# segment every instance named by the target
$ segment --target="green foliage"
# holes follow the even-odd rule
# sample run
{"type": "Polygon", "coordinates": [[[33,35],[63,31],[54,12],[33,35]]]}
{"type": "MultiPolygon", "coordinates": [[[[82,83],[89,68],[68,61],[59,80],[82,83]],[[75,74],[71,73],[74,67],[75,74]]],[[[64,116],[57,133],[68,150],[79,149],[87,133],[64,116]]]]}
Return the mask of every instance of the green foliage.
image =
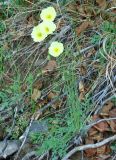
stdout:
{"type": "MultiPolygon", "coordinates": [[[[108,21],[104,21],[102,25],[101,24],[100,28],[102,31],[104,36],[107,32],[108,33],[115,34],[116,32],[116,24],[108,21]]],[[[92,44],[96,44],[97,43],[98,44],[103,37],[101,37],[101,35],[96,34],[92,36],[91,41],[92,44]]],[[[111,44],[110,42],[109,47],[111,44]]],[[[113,39],[114,41],[114,38],[113,39]]]]}
{"type": "Polygon", "coordinates": [[[101,26],[101,28],[103,32],[116,33],[116,24],[112,22],[107,21],[103,22],[103,24],[101,26]]]}
{"type": "Polygon", "coordinates": [[[98,44],[99,43],[101,39],[100,35],[96,34],[91,38],[91,43],[94,44],[98,44]]]}
{"type": "Polygon", "coordinates": [[[0,35],[4,32],[6,28],[4,23],[2,22],[0,22],[0,35]]]}
{"type": "Polygon", "coordinates": [[[16,122],[16,124],[13,131],[12,135],[12,139],[16,139],[19,138],[19,137],[24,131],[28,124],[27,116],[19,116],[21,117],[17,117],[16,122]]]}
{"type": "Polygon", "coordinates": [[[96,58],[100,60],[99,61],[103,67],[104,63],[105,65],[107,61],[107,57],[109,54],[109,56],[113,54],[115,54],[116,46],[115,41],[116,25],[114,23],[106,21],[105,20],[101,26],[100,27],[101,32],[102,30],[102,34],[100,35],[97,34],[93,35],[92,39],[91,37],[91,43],[94,44],[99,44],[99,43],[102,39],[104,44],[104,49],[103,47],[99,48],[98,52],[97,50],[96,58]]]}
{"type": "Polygon", "coordinates": [[[69,65],[67,69],[67,70],[63,67],[61,67],[62,74],[62,78],[64,83],[64,91],[67,95],[67,108],[62,112],[64,113],[55,114],[55,117],[46,119],[46,123],[48,124],[48,131],[43,133],[39,133],[35,134],[35,133],[30,135],[30,140],[31,138],[32,142],[40,145],[37,151],[38,154],[41,155],[48,151],[52,151],[52,160],[55,160],[59,158],[57,157],[61,158],[66,154],[67,148],[70,141],[80,130],[84,123],[85,118],[86,120],[86,115],[90,108],[91,107],[89,97],[86,97],[84,102],[82,104],[80,101],[78,97],[77,84],[76,77],[74,71],[73,65],[69,65]]]}
{"type": "Polygon", "coordinates": [[[0,47],[0,74],[1,76],[4,71],[4,64],[3,66],[4,62],[4,54],[3,53],[4,51],[2,47],[0,47]]]}
{"type": "Polygon", "coordinates": [[[8,107],[13,105],[16,104],[21,101],[21,96],[22,98],[21,93],[21,89],[20,91],[21,88],[20,79],[18,76],[17,80],[15,77],[14,83],[8,86],[6,86],[6,89],[1,91],[0,92],[1,106],[1,107],[5,109],[5,108],[9,108],[8,107]]]}
{"type": "Polygon", "coordinates": [[[8,8],[8,5],[5,5],[4,2],[0,9],[0,13],[1,17],[0,15],[0,20],[3,20],[12,16],[15,14],[15,9],[12,7],[8,8]]]}
{"type": "MultiPolygon", "coordinates": [[[[38,143],[41,144],[41,147],[39,147],[38,151],[37,151],[40,156],[42,154],[49,150],[52,150],[52,159],[54,159],[55,160],[57,157],[58,156],[62,157],[66,152],[68,141],[70,140],[73,133],[73,130],[71,129],[75,129],[67,126],[69,125],[65,125],[64,127],[64,122],[62,121],[60,115],[58,115],[54,118],[49,118],[51,119],[47,120],[48,121],[49,131],[45,133],[35,134],[35,133],[31,135],[31,139],[34,143],[38,143]]],[[[68,117],[63,118],[67,120],[68,117]]]]}
{"type": "Polygon", "coordinates": [[[26,81],[26,82],[29,87],[27,91],[28,92],[31,94],[32,94],[32,88],[34,80],[34,78],[32,74],[31,73],[27,76],[26,81]]]}
{"type": "Polygon", "coordinates": [[[110,147],[112,150],[112,151],[116,152],[116,142],[113,142],[110,147]]]}

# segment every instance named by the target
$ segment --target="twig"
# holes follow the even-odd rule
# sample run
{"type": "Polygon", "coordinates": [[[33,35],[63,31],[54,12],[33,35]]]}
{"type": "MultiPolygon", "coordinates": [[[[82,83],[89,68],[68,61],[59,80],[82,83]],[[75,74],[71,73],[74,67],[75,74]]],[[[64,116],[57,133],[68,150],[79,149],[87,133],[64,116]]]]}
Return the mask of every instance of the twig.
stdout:
{"type": "Polygon", "coordinates": [[[95,144],[89,144],[81,146],[76,147],[66,154],[66,156],[61,160],[68,160],[69,156],[70,157],[78,151],[82,151],[87,149],[96,148],[100,147],[110,142],[111,141],[115,141],[116,139],[116,135],[113,136],[102,141],[95,144]]]}
{"type": "Polygon", "coordinates": [[[95,125],[102,122],[107,121],[116,120],[116,117],[112,118],[110,118],[102,119],[88,125],[84,127],[84,131],[85,129],[86,127],[87,129],[88,130],[95,125]]]}
{"type": "Polygon", "coordinates": [[[22,148],[24,145],[26,141],[27,137],[29,133],[30,128],[34,119],[34,115],[33,115],[30,121],[30,123],[26,133],[23,141],[18,152],[17,153],[14,159],[15,160],[17,160],[18,157],[22,149],[22,148]]]}
{"type": "Polygon", "coordinates": [[[41,160],[46,157],[44,156],[47,156],[48,152],[45,152],[44,154],[40,156],[38,160],[41,160]]]}
{"type": "Polygon", "coordinates": [[[115,154],[113,158],[111,159],[114,160],[116,159],[116,151],[115,154]]]}
{"type": "Polygon", "coordinates": [[[60,96],[55,98],[50,102],[42,108],[38,110],[36,114],[38,115],[35,117],[35,121],[36,120],[40,117],[39,116],[43,114],[44,111],[45,113],[45,110],[49,108],[51,105],[52,107],[52,103],[53,105],[58,99],[62,99],[65,95],[66,97],[66,93],[65,93],[61,95],[60,96]]]}
{"type": "Polygon", "coordinates": [[[15,111],[13,119],[13,122],[10,130],[7,136],[5,137],[3,143],[4,141],[4,146],[1,153],[0,154],[0,155],[6,150],[8,143],[7,144],[8,139],[11,135],[14,128],[17,114],[17,108],[16,106],[15,111]]]}
{"type": "Polygon", "coordinates": [[[22,160],[26,160],[31,158],[32,157],[36,155],[36,151],[32,151],[28,153],[22,158],[22,160]]]}
{"type": "Polygon", "coordinates": [[[76,56],[80,54],[82,54],[95,47],[100,46],[103,42],[103,41],[102,39],[99,43],[91,45],[75,53],[74,52],[74,56],[76,56]]]}
{"type": "Polygon", "coordinates": [[[109,11],[115,9],[116,9],[116,7],[112,7],[110,8],[109,8],[105,11],[109,11]]]}

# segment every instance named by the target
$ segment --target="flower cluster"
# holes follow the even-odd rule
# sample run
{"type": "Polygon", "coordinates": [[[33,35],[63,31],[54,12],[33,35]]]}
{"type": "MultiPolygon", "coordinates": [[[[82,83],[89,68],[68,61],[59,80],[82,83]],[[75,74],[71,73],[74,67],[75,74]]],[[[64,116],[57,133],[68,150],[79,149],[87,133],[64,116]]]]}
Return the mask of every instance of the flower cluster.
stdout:
{"type": "MultiPolygon", "coordinates": [[[[53,34],[53,33],[56,29],[56,26],[54,22],[53,22],[55,19],[57,14],[56,13],[55,9],[52,7],[48,7],[44,9],[43,9],[40,15],[40,17],[43,21],[41,23],[34,27],[32,31],[31,36],[33,39],[33,41],[38,42],[40,42],[44,40],[48,35],[53,34]]],[[[57,57],[62,53],[64,49],[63,44],[57,41],[53,42],[52,42],[50,47],[49,48],[49,54],[55,57],[57,57]]]]}

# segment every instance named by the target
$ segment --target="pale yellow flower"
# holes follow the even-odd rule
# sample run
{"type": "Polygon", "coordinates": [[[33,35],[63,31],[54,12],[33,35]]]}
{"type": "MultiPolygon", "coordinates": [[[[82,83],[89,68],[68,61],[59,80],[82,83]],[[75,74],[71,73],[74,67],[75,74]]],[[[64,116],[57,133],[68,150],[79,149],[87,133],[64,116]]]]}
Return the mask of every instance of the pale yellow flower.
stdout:
{"type": "Polygon", "coordinates": [[[44,40],[47,36],[47,34],[43,32],[39,26],[40,25],[36,26],[35,26],[32,31],[31,36],[35,42],[40,42],[44,40]]]}
{"type": "Polygon", "coordinates": [[[53,42],[52,42],[51,46],[49,48],[49,54],[53,56],[53,57],[57,57],[63,52],[64,48],[63,44],[57,41],[53,42]]]}
{"type": "Polygon", "coordinates": [[[43,9],[40,15],[41,19],[44,21],[54,21],[54,20],[56,17],[56,12],[54,8],[52,7],[48,7],[44,9],[43,9]]]}
{"type": "Polygon", "coordinates": [[[55,31],[56,27],[56,26],[54,22],[50,22],[44,21],[40,24],[39,25],[39,26],[44,33],[48,35],[53,33],[55,31]]]}

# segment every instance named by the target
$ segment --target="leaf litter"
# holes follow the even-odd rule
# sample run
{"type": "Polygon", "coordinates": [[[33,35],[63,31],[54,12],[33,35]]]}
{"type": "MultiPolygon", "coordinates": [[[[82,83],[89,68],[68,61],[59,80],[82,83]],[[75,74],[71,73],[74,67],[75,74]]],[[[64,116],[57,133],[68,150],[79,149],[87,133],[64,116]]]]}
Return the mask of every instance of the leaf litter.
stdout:
{"type": "MultiPolygon", "coordinates": [[[[65,116],[70,105],[67,104],[68,96],[73,96],[72,89],[70,94],[64,93],[65,87],[69,85],[71,80],[71,70],[75,70],[76,80],[78,85],[73,87],[77,88],[78,96],[76,100],[78,103],[77,108],[79,104],[78,98],[81,103],[82,116],[85,115],[86,125],[92,122],[96,123],[88,130],[84,136],[78,131],[76,131],[76,135],[80,134],[82,140],[78,145],[95,144],[101,142],[112,135],[115,135],[116,131],[116,120],[110,118],[116,118],[116,108],[115,101],[111,97],[115,95],[115,88],[112,89],[110,81],[115,86],[116,81],[115,68],[115,61],[112,61],[114,68],[110,73],[110,79],[106,79],[106,68],[109,62],[109,60],[104,59],[104,52],[111,53],[106,43],[105,35],[114,34],[113,28],[111,32],[110,23],[115,22],[114,17],[115,9],[112,8],[115,2],[109,2],[105,0],[96,0],[95,2],[87,1],[80,2],[78,1],[66,3],[66,17],[58,18],[57,29],[62,31],[63,27],[68,24],[69,26],[73,21],[74,26],[68,31],[66,35],[61,34],[58,38],[62,40],[66,44],[67,48],[66,55],[60,59],[47,59],[44,64],[38,62],[37,67],[34,65],[30,66],[30,64],[36,64],[37,61],[32,60],[36,60],[39,54],[39,59],[46,60],[46,49],[43,53],[44,48],[43,44],[39,46],[36,44],[33,45],[29,35],[33,24],[38,23],[38,8],[40,9],[43,4],[34,7],[35,11],[31,9],[34,8],[29,4],[28,6],[30,10],[26,17],[21,17],[22,21],[14,16],[12,27],[10,24],[12,20],[7,16],[6,26],[11,26],[8,31],[12,30],[11,38],[8,42],[8,46],[12,46],[13,53],[15,53],[13,59],[14,61],[18,59],[15,63],[18,73],[21,73],[21,83],[18,83],[18,79],[16,80],[18,85],[9,91],[6,86],[10,86],[15,81],[14,76],[14,71],[8,57],[5,57],[4,63],[11,67],[10,71],[3,74],[1,89],[3,94],[4,90],[8,91],[4,94],[9,94],[8,97],[12,97],[12,95],[22,94],[22,101],[16,101],[15,104],[18,108],[17,119],[21,116],[24,117],[25,113],[30,115],[22,120],[29,121],[31,116],[35,113],[35,120],[41,120],[47,117],[48,119],[57,116],[57,111],[61,117],[60,121],[61,125],[59,125],[58,119],[52,120],[53,130],[58,127],[63,131],[57,133],[53,132],[53,134],[65,134],[63,126],[65,126],[66,120],[65,116]],[[74,58],[73,56],[73,52],[77,52],[77,48],[82,49],[92,45],[90,41],[97,43],[98,46],[92,47],[92,49],[87,49],[80,55],[74,58]],[[15,44],[22,42],[22,48],[17,51],[16,52],[15,44]],[[28,72],[32,74],[25,83],[23,80],[28,72]],[[25,67],[20,68],[20,56],[24,58],[22,63],[25,67]],[[101,24],[108,20],[108,26],[101,27],[101,24]],[[76,65],[73,67],[70,65],[72,61],[76,61],[76,65]],[[71,34],[75,31],[75,38],[71,34]],[[87,101],[89,100],[88,95],[90,96],[90,103],[87,101]],[[100,44],[101,38],[104,41],[100,44]],[[72,50],[68,53],[69,47],[72,50]],[[24,61],[27,57],[28,61],[24,61]],[[87,103],[84,107],[83,103],[87,103]],[[6,81],[6,84],[2,83],[6,81]],[[13,93],[14,90],[17,93],[13,93]],[[84,109],[86,105],[87,109],[84,109]],[[20,32],[19,28],[22,29],[20,32]],[[32,84],[33,77],[34,79],[32,84]],[[29,85],[30,87],[28,92],[29,85]]],[[[113,157],[111,148],[110,147],[111,143],[108,143],[97,148],[92,148],[84,150],[84,156],[91,160],[91,159],[100,160],[110,159],[113,157]]],[[[23,132],[26,127],[20,120],[16,125],[21,128],[20,126],[24,125],[24,127],[21,132],[16,134],[16,140],[23,132]]],[[[11,115],[7,115],[6,119],[10,123],[5,122],[8,130],[12,122],[11,115]]],[[[68,141],[68,149],[65,154],[75,145],[74,141],[70,147],[72,135],[68,141]]],[[[7,109],[6,111],[0,113],[0,117],[6,116],[7,109]]],[[[8,34],[4,40],[5,35],[3,33],[2,40],[7,42],[8,34]]],[[[3,97],[0,101],[1,106],[6,101],[3,97]]],[[[52,159],[52,150],[50,150],[48,159],[52,159]]],[[[14,106],[7,97],[9,106],[14,106]]],[[[112,48],[113,59],[115,59],[114,48],[112,48]]],[[[75,106],[74,99],[70,102],[75,106]]],[[[59,149],[57,154],[60,156],[61,151],[59,149]]],[[[4,139],[4,134],[0,134],[2,139],[4,139]]],[[[75,114],[70,113],[68,116],[72,114],[75,118],[75,114]]],[[[55,142],[53,148],[57,147],[55,142]]],[[[71,119],[70,122],[68,120],[68,126],[71,122],[71,119]]],[[[46,141],[45,146],[49,145],[46,141]]],[[[63,10],[57,6],[63,13],[63,10]]],[[[47,137],[45,132],[43,136],[47,137]]],[[[9,48],[4,47],[7,51],[9,48]]],[[[83,155],[79,155],[81,160],[82,156],[83,155]]],[[[31,137],[37,142],[34,138],[38,137],[31,137]]],[[[44,137],[40,137],[41,141],[44,137]]],[[[64,156],[59,157],[56,156],[57,159],[64,156]]],[[[76,119],[77,124],[79,120],[76,119]]],[[[78,155],[74,157],[77,159],[78,155]]],[[[16,128],[13,132],[16,132],[16,128]]],[[[80,112],[78,107],[78,112],[80,112]]]]}

